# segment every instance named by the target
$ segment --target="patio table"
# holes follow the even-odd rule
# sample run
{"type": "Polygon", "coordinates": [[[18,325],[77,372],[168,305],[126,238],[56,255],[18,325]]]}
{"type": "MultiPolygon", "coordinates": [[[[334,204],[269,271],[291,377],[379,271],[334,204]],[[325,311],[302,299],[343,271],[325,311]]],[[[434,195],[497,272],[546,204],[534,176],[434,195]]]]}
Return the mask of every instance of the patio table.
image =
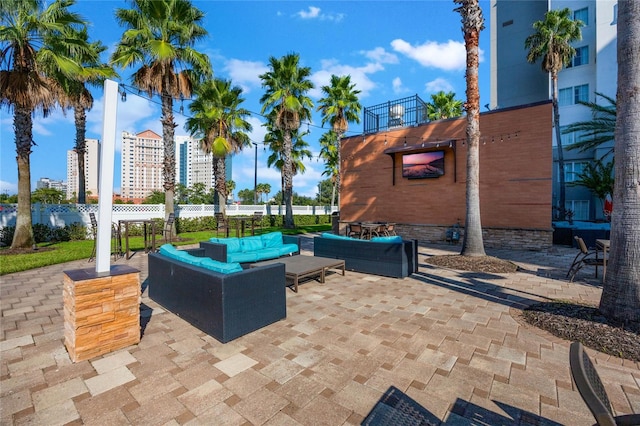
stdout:
{"type": "Polygon", "coordinates": [[[341,259],[334,259],[322,257],[299,255],[286,257],[250,264],[249,267],[252,268],[264,265],[276,263],[283,263],[285,266],[285,278],[293,280],[293,291],[297,293],[299,280],[303,278],[319,275],[320,283],[324,283],[326,271],[330,269],[341,269],[343,277],[345,274],[345,261],[341,259]]]}

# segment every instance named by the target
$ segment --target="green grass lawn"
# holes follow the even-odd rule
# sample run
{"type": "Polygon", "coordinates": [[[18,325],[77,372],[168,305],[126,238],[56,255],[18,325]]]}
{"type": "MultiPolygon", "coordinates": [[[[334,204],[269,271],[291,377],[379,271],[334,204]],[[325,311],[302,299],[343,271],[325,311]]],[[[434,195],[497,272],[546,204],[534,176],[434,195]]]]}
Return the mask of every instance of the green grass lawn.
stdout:
{"type": "MultiPolygon", "coordinates": [[[[8,274],[65,262],[90,258],[93,247],[93,240],[85,240],[83,241],[76,241],[53,243],[42,243],[38,245],[40,250],[25,254],[3,254],[0,250],[0,275],[8,274]]],[[[295,229],[289,230],[277,228],[264,228],[256,230],[256,234],[278,231],[291,235],[313,232],[322,232],[331,230],[331,224],[300,226],[295,229]]],[[[178,235],[179,240],[173,242],[175,246],[196,244],[215,236],[215,231],[201,231],[199,232],[183,233],[178,235]]],[[[143,236],[129,238],[130,250],[142,250],[144,246],[143,236]]],[[[234,236],[235,231],[233,229],[230,236],[234,236]]]]}

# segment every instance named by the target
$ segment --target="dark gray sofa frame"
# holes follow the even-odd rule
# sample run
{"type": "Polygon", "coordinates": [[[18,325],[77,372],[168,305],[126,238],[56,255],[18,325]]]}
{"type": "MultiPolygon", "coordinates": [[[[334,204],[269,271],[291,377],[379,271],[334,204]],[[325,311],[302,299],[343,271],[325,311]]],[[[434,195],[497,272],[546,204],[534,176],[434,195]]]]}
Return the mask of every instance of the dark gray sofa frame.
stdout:
{"type": "Polygon", "coordinates": [[[399,278],[407,277],[418,270],[417,248],[418,244],[417,240],[403,240],[401,244],[397,243],[375,242],[356,240],[325,238],[320,236],[314,238],[314,255],[318,256],[345,260],[345,269],[353,271],[399,278]]]}
{"type": "MultiPolygon", "coordinates": [[[[199,243],[200,248],[205,250],[204,256],[223,262],[227,262],[227,246],[224,244],[216,243],[208,241],[204,241],[199,243]]],[[[297,244],[298,248],[297,252],[292,253],[292,255],[300,255],[301,238],[298,236],[283,235],[283,244],[297,244]]],[[[251,262],[243,264],[244,267],[251,262]]]]}
{"type": "MultiPolygon", "coordinates": [[[[150,298],[165,308],[221,342],[225,343],[275,322],[286,318],[285,269],[283,264],[267,265],[230,274],[223,274],[181,262],[157,253],[149,253],[148,258],[148,288],[150,298]]],[[[187,250],[191,255],[204,256],[205,251],[201,249],[187,250]]]]}

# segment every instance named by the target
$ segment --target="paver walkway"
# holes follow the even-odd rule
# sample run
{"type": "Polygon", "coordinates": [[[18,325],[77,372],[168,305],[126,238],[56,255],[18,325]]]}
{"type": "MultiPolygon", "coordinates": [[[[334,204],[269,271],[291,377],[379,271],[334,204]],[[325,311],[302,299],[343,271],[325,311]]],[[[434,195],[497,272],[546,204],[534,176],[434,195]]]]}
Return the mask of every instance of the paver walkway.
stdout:
{"type": "MultiPolygon", "coordinates": [[[[582,270],[571,284],[563,278],[576,250],[558,247],[546,253],[489,250],[489,254],[516,261],[523,269],[515,274],[483,274],[453,271],[426,265],[425,256],[458,252],[459,246],[420,246],[420,272],[402,280],[349,272],[345,275],[329,274],[324,285],[314,280],[301,284],[299,293],[287,292],[287,319],[223,345],[152,302],[144,291],[142,308],[143,334],[140,344],[87,361],[72,363],[63,344],[62,271],[92,266],[83,260],[0,277],[1,319],[0,349],[1,363],[0,384],[1,424],[188,425],[358,425],[388,388],[394,385],[424,407],[443,424],[543,424],[590,425],[594,421],[571,382],[568,361],[569,343],[517,321],[519,308],[529,303],[554,298],[597,303],[601,290],[589,269],[582,270]]],[[[640,412],[640,364],[590,351],[617,414],[640,412]]],[[[147,275],[146,254],[137,253],[125,263],[140,269],[142,281],[147,275]]],[[[311,237],[304,237],[303,254],[311,254],[311,237]]]]}

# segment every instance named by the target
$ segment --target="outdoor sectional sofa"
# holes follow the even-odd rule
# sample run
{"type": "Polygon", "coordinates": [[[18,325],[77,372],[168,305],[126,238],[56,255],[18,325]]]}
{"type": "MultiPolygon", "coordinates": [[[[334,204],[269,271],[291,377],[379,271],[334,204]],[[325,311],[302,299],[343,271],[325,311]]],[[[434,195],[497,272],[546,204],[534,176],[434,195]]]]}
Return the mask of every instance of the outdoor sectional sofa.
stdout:
{"type": "Polygon", "coordinates": [[[353,271],[399,278],[405,278],[418,270],[417,249],[417,240],[404,240],[400,237],[375,237],[370,240],[362,240],[328,233],[324,233],[320,236],[314,238],[314,256],[341,259],[345,260],[345,269],[353,271]]]}
{"type": "Polygon", "coordinates": [[[236,238],[238,237],[224,238],[212,238],[208,241],[200,242],[200,248],[205,249],[205,256],[223,262],[236,262],[244,264],[267,260],[289,255],[296,255],[300,253],[300,237],[284,235],[280,232],[271,232],[263,235],[236,238]]]}
{"type": "Polygon", "coordinates": [[[173,256],[161,247],[160,252],[148,254],[148,288],[150,298],[171,312],[223,343],[227,342],[280,320],[286,318],[285,269],[284,264],[274,264],[244,270],[238,263],[233,264],[220,262],[204,257],[205,249],[177,250],[178,256],[173,256]],[[212,267],[218,271],[205,268],[212,267]]]}

